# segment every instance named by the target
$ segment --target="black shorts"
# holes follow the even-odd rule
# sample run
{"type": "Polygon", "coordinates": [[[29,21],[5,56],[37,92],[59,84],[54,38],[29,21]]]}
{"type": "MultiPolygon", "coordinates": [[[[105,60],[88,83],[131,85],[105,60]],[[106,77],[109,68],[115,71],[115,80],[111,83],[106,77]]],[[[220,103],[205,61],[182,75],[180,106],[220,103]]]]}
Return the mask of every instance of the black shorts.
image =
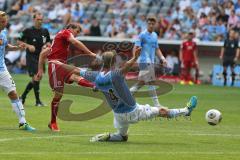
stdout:
{"type": "Polygon", "coordinates": [[[228,67],[229,66],[233,68],[235,65],[235,63],[233,59],[224,59],[223,61],[223,65],[224,67],[228,67]]]}
{"type": "Polygon", "coordinates": [[[38,73],[38,63],[28,63],[27,66],[28,73],[30,77],[32,77],[38,73]]]}

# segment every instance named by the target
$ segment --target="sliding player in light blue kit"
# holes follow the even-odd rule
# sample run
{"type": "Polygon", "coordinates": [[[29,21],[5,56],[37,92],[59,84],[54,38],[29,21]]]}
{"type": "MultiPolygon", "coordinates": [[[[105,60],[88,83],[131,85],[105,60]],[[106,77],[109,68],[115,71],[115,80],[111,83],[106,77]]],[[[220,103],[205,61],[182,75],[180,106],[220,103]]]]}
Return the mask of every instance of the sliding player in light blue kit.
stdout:
{"type": "Polygon", "coordinates": [[[165,107],[158,107],[156,106],[152,107],[148,104],[144,105],[141,105],[136,102],[129,89],[126,83],[124,75],[128,72],[131,67],[136,61],[141,51],[141,48],[137,48],[133,54],[132,59],[125,63],[123,67],[119,69],[114,68],[116,60],[116,53],[113,51],[104,52],[102,57],[103,65],[101,71],[87,71],[80,68],[75,67],[67,65],[57,61],[55,63],[61,64],[63,68],[70,70],[74,74],[79,75],[90,81],[95,83],[97,89],[103,93],[109,105],[112,109],[114,114],[114,126],[118,131],[115,133],[108,133],[100,134],[95,136],[90,139],[91,142],[104,141],[128,141],[128,129],[130,124],[135,123],[141,120],[145,120],[153,118],[159,116],[169,118],[173,118],[181,115],[186,116],[190,116],[192,111],[197,105],[197,99],[194,95],[187,104],[185,108],[175,109],[169,109],[165,107]]]}
{"type": "Polygon", "coordinates": [[[26,46],[23,45],[19,46],[14,46],[10,44],[8,44],[7,37],[7,32],[5,29],[5,28],[7,24],[7,16],[5,12],[1,11],[0,12],[0,87],[8,96],[11,101],[12,106],[17,115],[19,119],[19,128],[23,130],[32,131],[36,130],[34,129],[36,128],[32,128],[26,121],[25,117],[25,113],[24,108],[18,96],[16,91],[16,87],[14,82],[6,67],[4,59],[5,51],[6,49],[12,51],[22,49],[26,46]]]}

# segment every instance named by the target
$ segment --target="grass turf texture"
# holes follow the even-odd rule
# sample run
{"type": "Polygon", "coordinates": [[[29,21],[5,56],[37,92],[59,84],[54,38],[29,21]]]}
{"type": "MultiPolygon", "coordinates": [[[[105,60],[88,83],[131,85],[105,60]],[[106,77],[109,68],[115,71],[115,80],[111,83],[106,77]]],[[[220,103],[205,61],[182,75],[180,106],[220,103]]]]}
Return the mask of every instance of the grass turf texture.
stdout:
{"type": "MultiPolygon", "coordinates": [[[[114,132],[113,123],[113,114],[109,113],[99,118],[88,121],[80,122],[68,122],[59,120],[59,124],[61,131],[60,133],[52,133],[47,127],[50,117],[50,111],[49,107],[40,108],[34,106],[35,102],[33,91],[28,96],[25,107],[27,118],[31,125],[37,128],[37,132],[31,133],[18,130],[18,126],[16,117],[12,110],[8,98],[0,91],[0,159],[55,159],[59,160],[66,159],[139,159],[158,159],[171,160],[202,159],[206,160],[233,159],[239,159],[240,153],[240,115],[239,117],[240,109],[239,102],[240,92],[240,88],[227,88],[215,87],[207,85],[195,86],[185,86],[175,85],[174,89],[171,93],[158,97],[161,103],[172,108],[184,106],[189,97],[193,95],[198,96],[199,102],[198,108],[194,111],[191,120],[187,120],[183,118],[179,118],[176,120],[169,120],[157,119],[150,121],[141,122],[130,127],[129,137],[129,141],[125,143],[90,143],[89,138],[98,133],[102,133],[107,131],[114,132]],[[206,123],[205,118],[206,111],[212,108],[219,109],[223,115],[223,120],[218,126],[211,126],[206,123]]],[[[78,96],[68,96],[63,97],[73,99],[74,103],[71,111],[76,113],[87,111],[102,102],[96,99],[78,96]]],[[[50,105],[51,99],[51,92],[46,76],[41,83],[41,93],[42,101],[50,105]]],[[[18,75],[13,77],[17,85],[18,93],[22,92],[29,79],[26,75],[18,75]]],[[[137,98],[138,103],[143,104],[147,103],[152,104],[151,98],[137,98]]]]}

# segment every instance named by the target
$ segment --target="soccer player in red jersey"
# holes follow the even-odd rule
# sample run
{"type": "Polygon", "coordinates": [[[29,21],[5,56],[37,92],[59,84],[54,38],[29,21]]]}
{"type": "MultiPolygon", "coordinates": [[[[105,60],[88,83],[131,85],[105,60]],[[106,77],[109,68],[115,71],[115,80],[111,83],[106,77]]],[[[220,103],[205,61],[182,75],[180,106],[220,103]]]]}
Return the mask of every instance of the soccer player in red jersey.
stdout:
{"type": "Polygon", "coordinates": [[[69,53],[69,46],[72,45],[77,49],[83,51],[84,53],[93,57],[96,57],[96,54],[95,54],[88,49],[82,42],[78,41],[75,37],[80,33],[81,29],[80,25],[75,23],[70,23],[67,27],[59,32],[58,32],[53,41],[51,47],[49,46],[42,51],[39,58],[39,63],[38,78],[41,79],[43,74],[43,65],[45,60],[48,59],[48,67],[49,81],[50,85],[54,92],[54,96],[52,100],[51,107],[51,121],[48,126],[52,131],[60,131],[58,127],[56,119],[57,115],[58,107],[60,100],[61,100],[64,86],[64,83],[70,83],[77,82],[79,85],[87,87],[94,87],[94,85],[83,78],[79,76],[77,76],[66,70],[58,64],[53,62],[54,61],[59,61],[66,64],[69,53]]]}
{"type": "Polygon", "coordinates": [[[199,73],[199,66],[197,52],[197,48],[196,44],[193,40],[194,34],[193,32],[189,32],[187,38],[187,40],[182,43],[180,51],[179,56],[181,63],[181,84],[189,83],[191,85],[193,84],[191,76],[191,69],[194,68],[195,68],[195,77],[194,81],[197,85],[199,83],[198,79],[199,73]]]}

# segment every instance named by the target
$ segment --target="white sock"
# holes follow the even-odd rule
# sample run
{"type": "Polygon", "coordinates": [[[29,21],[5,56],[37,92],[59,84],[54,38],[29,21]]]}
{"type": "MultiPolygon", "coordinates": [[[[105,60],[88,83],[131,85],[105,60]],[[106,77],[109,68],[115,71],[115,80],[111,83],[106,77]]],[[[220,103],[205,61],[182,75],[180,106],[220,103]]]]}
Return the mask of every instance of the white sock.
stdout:
{"type": "Polygon", "coordinates": [[[169,118],[173,118],[183,115],[185,115],[189,112],[186,106],[185,108],[175,109],[169,109],[168,119],[169,118]]]}
{"type": "Polygon", "coordinates": [[[154,107],[161,107],[162,106],[159,102],[155,87],[156,86],[149,85],[148,87],[149,93],[152,99],[154,107]]]}
{"type": "Polygon", "coordinates": [[[26,123],[25,114],[24,108],[20,100],[18,99],[16,100],[12,100],[11,102],[13,109],[16,113],[19,119],[19,123],[22,124],[26,123]]]}

